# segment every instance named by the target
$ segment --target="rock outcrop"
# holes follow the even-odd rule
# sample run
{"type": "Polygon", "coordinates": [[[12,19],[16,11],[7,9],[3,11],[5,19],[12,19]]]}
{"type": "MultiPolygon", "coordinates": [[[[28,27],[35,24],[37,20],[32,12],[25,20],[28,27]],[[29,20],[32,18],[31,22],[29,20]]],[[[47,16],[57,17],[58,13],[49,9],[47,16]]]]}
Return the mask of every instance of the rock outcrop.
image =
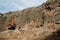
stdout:
{"type": "Polygon", "coordinates": [[[6,19],[4,26],[4,30],[8,30],[9,27],[12,27],[10,26],[16,24],[16,15],[12,15],[12,17],[10,19],[9,17],[7,21],[6,19]]]}

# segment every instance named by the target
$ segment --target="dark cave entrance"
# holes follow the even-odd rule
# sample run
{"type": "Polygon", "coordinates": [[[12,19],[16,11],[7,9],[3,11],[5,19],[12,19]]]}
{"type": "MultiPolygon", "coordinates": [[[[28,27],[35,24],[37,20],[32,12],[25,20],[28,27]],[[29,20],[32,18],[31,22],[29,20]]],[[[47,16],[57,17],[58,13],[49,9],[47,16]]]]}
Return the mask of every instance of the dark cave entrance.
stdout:
{"type": "Polygon", "coordinates": [[[16,24],[11,25],[10,23],[8,29],[9,30],[15,30],[16,28],[16,24]]]}

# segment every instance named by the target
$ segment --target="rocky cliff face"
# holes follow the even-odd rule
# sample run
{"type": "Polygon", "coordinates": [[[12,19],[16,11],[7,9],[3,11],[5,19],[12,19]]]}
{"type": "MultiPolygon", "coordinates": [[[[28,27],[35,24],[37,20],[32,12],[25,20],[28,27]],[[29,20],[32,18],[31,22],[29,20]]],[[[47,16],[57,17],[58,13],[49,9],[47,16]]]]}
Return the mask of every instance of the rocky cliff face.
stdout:
{"type": "Polygon", "coordinates": [[[0,33],[0,39],[3,40],[60,40],[59,36],[60,38],[60,30],[59,32],[60,28],[60,0],[51,0],[53,1],[50,0],[48,1],[45,3],[44,3],[41,5],[37,7],[28,8],[21,11],[11,12],[4,14],[3,13],[4,17],[6,17],[5,21],[2,23],[4,24],[3,29],[5,31],[1,32],[0,33]],[[9,16],[9,17],[8,18],[8,16],[9,16]],[[15,27],[17,28],[14,28],[15,27]],[[14,30],[11,30],[12,29],[14,30]],[[5,38],[5,36],[6,36],[6,37],[5,38]],[[55,37],[54,38],[54,36],[55,36],[55,37]],[[52,38],[51,39],[51,37],[52,37],[52,38]]]}

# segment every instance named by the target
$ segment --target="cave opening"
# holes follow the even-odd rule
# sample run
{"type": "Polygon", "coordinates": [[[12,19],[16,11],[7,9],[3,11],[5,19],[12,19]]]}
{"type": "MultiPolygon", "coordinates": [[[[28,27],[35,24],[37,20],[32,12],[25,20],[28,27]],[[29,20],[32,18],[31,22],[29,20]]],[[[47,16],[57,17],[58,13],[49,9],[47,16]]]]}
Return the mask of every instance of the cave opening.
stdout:
{"type": "Polygon", "coordinates": [[[48,6],[45,8],[50,11],[53,9],[54,8],[52,8],[48,6]]]}
{"type": "Polygon", "coordinates": [[[16,28],[16,24],[11,25],[10,23],[8,29],[9,30],[15,30],[16,28]]]}

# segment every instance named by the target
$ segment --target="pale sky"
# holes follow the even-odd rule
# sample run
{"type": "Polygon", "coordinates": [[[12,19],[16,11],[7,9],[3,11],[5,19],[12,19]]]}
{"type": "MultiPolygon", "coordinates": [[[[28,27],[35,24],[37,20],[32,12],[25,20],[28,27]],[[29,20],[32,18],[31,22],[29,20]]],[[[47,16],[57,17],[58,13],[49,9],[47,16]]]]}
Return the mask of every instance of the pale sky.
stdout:
{"type": "Polygon", "coordinates": [[[46,2],[46,0],[0,0],[0,12],[4,13],[3,12],[15,11],[24,9],[30,7],[32,7],[40,5],[44,2],[46,2]]]}

